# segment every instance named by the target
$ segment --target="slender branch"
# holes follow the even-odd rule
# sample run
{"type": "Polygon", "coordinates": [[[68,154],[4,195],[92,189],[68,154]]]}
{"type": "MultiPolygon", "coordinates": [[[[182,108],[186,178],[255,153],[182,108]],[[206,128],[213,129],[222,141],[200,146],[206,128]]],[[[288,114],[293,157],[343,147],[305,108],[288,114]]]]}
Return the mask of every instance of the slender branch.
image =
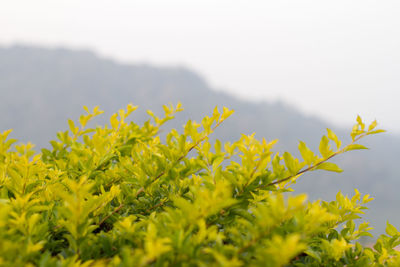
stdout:
{"type": "Polygon", "coordinates": [[[124,207],[125,206],[121,203],[117,208],[112,211],[112,213],[103,218],[98,224],[100,226],[109,218],[114,214],[116,213],[124,207]]]}
{"type": "Polygon", "coordinates": [[[293,175],[291,175],[280,180],[275,181],[270,183],[264,186],[266,187],[278,184],[284,182],[302,174],[315,168],[337,155],[341,153],[341,151],[337,151],[339,152],[336,152],[324,160],[301,171],[293,175]]]}
{"type": "MultiPolygon", "coordinates": [[[[344,153],[347,146],[342,149],[337,151],[322,161],[315,164],[293,175],[291,175],[280,180],[275,181],[261,187],[266,187],[282,183],[295,177],[300,175],[317,167],[323,163],[340,154],[344,153]]],[[[366,133],[364,133],[353,140],[349,145],[352,145],[359,140],[365,136],[366,136],[366,133]]]]}

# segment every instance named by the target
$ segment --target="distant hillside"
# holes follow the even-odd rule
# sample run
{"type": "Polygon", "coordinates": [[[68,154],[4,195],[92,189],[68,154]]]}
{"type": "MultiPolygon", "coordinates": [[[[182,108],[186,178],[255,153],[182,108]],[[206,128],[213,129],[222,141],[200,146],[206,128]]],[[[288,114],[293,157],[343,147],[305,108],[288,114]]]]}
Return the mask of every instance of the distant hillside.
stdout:
{"type": "MultiPolygon", "coordinates": [[[[88,51],[74,51],[63,49],[45,49],[34,47],[15,46],[0,49],[0,131],[10,128],[14,129],[13,137],[25,142],[30,141],[41,147],[47,146],[49,140],[54,139],[57,131],[67,129],[67,118],[77,119],[82,112],[83,104],[91,107],[98,105],[108,113],[97,123],[107,123],[108,116],[130,102],[141,107],[132,118],[141,122],[148,118],[145,112],[149,108],[162,115],[161,105],[170,102],[182,101],[185,111],[177,116],[177,120],[169,123],[167,127],[181,128],[182,124],[188,119],[200,120],[205,114],[210,114],[215,106],[226,106],[237,111],[217,132],[215,137],[225,141],[238,139],[241,133],[247,134],[256,133],[257,138],[280,139],[278,150],[296,151],[298,140],[306,141],[316,148],[321,135],[325,133],[325,128],[335,128],[316,117],[307,117],[291,107],[282,103],[262,102],[257,103],[240,100],[227,94],[213,91],[201,77],[186,68],[163,68],[144,65],[128,65],[101,58],[88,51]]],[[[313,198],[333,199],[337,191],[349,193],[356,187],[363,193],[369,193],[377,199],[370,206],[372,210],[367,215],[377,229],[382,233],[388,218],[393,224],[400,226],[400,216],[396,211],[395,205],[400,202],[400,194],[396,193],[400,183],[395,152],[400,150],[400,138],[386,134],[369,138],[367,145],[372,148],[370,151],[350,152],[337,161],[345,171],[341,175],[319,172],[299,180],[296,190],[308,192],[313,198]]],[[[335,129],[341,137],[347,137],[348,129],[335,129]]]]}

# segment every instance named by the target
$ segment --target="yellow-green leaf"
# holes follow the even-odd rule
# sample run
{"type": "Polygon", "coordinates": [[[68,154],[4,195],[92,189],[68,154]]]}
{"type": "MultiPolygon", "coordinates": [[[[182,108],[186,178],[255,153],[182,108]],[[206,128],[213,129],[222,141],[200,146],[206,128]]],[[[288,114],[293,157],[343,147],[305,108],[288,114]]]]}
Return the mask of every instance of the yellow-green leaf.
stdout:
{"type": "Polygon", "coordinates": [[[343,171],[342,169],[341,169],[335,164],[331,162],[324,162],[322,163],[316,167],[316,169],[327,170],[325,171],[339,172],[339,173],[343,171]]]}
{"type": "Polygon", "coordinates": [[[345,151],[356,150],[364,149],[368,149],[368,148],[362,145],[358,144],[351,144],[347,146],[346,145],[345,151]]]}

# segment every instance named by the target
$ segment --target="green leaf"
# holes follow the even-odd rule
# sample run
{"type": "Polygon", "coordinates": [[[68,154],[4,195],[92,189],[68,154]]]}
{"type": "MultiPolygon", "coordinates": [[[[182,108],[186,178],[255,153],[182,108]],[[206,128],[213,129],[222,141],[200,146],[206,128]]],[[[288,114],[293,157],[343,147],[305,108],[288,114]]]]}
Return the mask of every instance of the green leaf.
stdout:
{"type": "Polygon", "coordinates": [[[386,130],[380,129],[376,130],[366,133],[368,134],[366,135],[369,135],[381,133],[386,132],[386,130]]]}
{"type": "Polygon", "coordinates": [[[72,132],[75,128],[75,125],[73,121],[69,119],[68,122],[69,126],[72,132]]]}
{"type": "Polygon", "coordinates": [[[205,116],[202,121],[202,125],[206,133],[212,132],[211,131],[211,126],[213,122],[212,118],[211,118],[207,116],[205,116]]]}
{"type": "Polygon", "coordinates": [[[341,169],[335,164],[331,162],[324,162],[320,164],[315,168],[318,169],[329,171],[336,172],[340,173],[344,170],[341,169]]]}
{"type": "Polygon", "coordinates": [[[226,107],[223,107],[223,112],[221,116],[221,120],[224,120],[231,116],[234,112],[234,110],[231,110],[226,107]]]}
{"type": "Polygon", "coordinates": [[[89,117],[84,115],[82,115],[79,117],[79,121],[83,129],[85,127],[89,119],[89,117]]]}
{"type": "Polygon", "coordinates": [[[222,152],[221,151],[222,146],[221,141],[220,141],[217,139],[214,146],[215,150],[215,151],[217,154],[222,152]]]}
{"type": "Polygon", "coordinates": [[[283,155],[283,156],[285,163],[285,164],[291,175],[293,175],[297,173],[298,171],[298,167],[296,162],[294,158],[290,153],[286,152],[283,155]]]}
{"type": "Polygon", "coordinates": [[[362,145],[358,144],[351,144],[347,146],[346,145],[345,151],[358,150],[364,149],[368,149],[368,148],[362,145]]]}
{"type": "Polygon", "coordinates": [[[175,111],[178,112],[183,111],[182,103],[180,102],[178,102],[175,108],[175,111]]]}
{"type": "Polygon", "coordinates": [[[79,128],[75,126],[75,123],[71,120],[69,118],[68,122],[70,129],[72,133],[72,134],[76,135],[78,133],[79,129],[79,128]]]}
{"type": "Polygon", "coordinates": [[[167,116],[172,113],[172,110],[166,105],[164,105],[162,106],[165,114],[167,116]]]}
{"type": "Polygon", "coordinates": [[[340,150],[341,142],[333,131],[329,129],[327,129],[328,137],[330,140],[334,141],[337,147],[338,150],[339,148],[340,150]]]}
{"type": "Polygon", "coordinates": [[[319,150],[321,154],[324,158],[327,158],[333,154],[333,152],[330,148],[329,139],[324,135],[321,139],[319,147],[319,150]]]}
{"type": "Polygon", "coordinates": [[[216,106],[213,111],[213,114],[212,119],[216,121],[219,119],[220,115],[219,110],[218,112],[218,107],[216,106]]]}
{"type": "Polygon", "coordinates": [[[224,160],[224,156],[221,156],[217,157],[213,160],[212,164],[212,168],[215,172],[217,168],[224,160]]]}
{"type": "Polygon", "coordinates": [[[360,126],[362,132],[365,128],[365,124],[361,121],[363,120],[361,118],[358,114],[357,119],[358,126],[360,126]]]}
{"type": "Polygon", "coordinates": [[[112,115],[110,119],[110,123],[112,128],[115,129],[117,129],[119,125],[119,122],[117,118],[118,115],[116,113],[112,115]]]}
{"type": "Polygon", "coordinates": [[[368,129],[368,133],[369,132],[374,129],[377,125],[378,124],[376,120],[375,120],[369,125],[368,129]]]}
{"type": "Polygon", "coordinates": [[[400,234],[399,233],[397,229],[395,228],[397,227],[395,227],[388,222],[387,223],[386,232],[388,235],[394,237],[392,236],[396,236],[400,234]]]}
{"type": "Polygon", "coordinates": [[[90,112],[87,106],[83,106],[83,108],[89,115],[90,113],[90,112]]]}
{"type": "Polygon", "coordinates": [[[309,165],[309,166],[313,164],[316,158],[316,156],[312,150],[308,148],[304,142],[302,141],[300,141],[298,147],[298,148],[300,152],[302,157],[307,165],[309,165]]]}
{"type": "Polygon", "coordinates": [[[306,254],[311,257],[315,259],[315,261],[316,259],[318,263],[321,263],[322,261],[320,253],[317,251],[311,250],[313,249],[309,249],[305,251],[306,254]]]}

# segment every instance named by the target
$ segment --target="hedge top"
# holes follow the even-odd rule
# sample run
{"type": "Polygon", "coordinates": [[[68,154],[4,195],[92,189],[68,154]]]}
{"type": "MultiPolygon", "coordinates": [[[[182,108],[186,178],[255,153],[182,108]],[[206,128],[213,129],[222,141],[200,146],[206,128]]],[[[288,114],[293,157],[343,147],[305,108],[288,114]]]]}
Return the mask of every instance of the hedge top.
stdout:
{"type": "Polygon", "coordinates": [[[357,240],[370,230],[368,222],[355,223],[371,199],[368,195],[362,196],[357,190],[351,198],[338,193],[335,201],[328,202],[322,201],[309,202],[305,194],[293,196],[291,186],[302,175],[313,170],[342,171],[330,159],[349,150],[366,148],[356,142],[365,136],[382,132],[376,129],[376,121],[367,127],[359,117],[351,133],[352,142],[345,147],[331,129],[321,139],[318,153],[313,152],[304,142],[299,142],[300,159],[287,152],[281,155],[272,151],[275,141],[257,140],[254,135],[242,137],[234,143],[209,142],[209,135],[234,112],[224,107],[221,113],[216,107],[211,117],[206,116],[200,124],[189,120],[181,133],[174,129],[163,138],[159,135],[161,126],[182,109],[180,103],[176,107],[164,106],[165,115],[161,119],[148,110],[153,122],[148,120],[141,126],[129,121],[128,116],[137,108],[131,104],[111,117],[109,126],[86,128],[88,121],[103,112],[96,107],[91,111],[85,107],[87,114],[80,117],[78,124],[69,119],[69,130],[58,133],[58,141],[50,141],[52,150],[42,149],[42,153],[36,154],[31,143],[12,146],[15,141],[7,138],[11,130],[0,133],[0,265],[7,266],[274,266],[400,266],[399,253],[393,248],[400,243],[400,234],[394,226],[387,224],[387,234],[379,237],[373,249],[364,247],[357,240]]]}

